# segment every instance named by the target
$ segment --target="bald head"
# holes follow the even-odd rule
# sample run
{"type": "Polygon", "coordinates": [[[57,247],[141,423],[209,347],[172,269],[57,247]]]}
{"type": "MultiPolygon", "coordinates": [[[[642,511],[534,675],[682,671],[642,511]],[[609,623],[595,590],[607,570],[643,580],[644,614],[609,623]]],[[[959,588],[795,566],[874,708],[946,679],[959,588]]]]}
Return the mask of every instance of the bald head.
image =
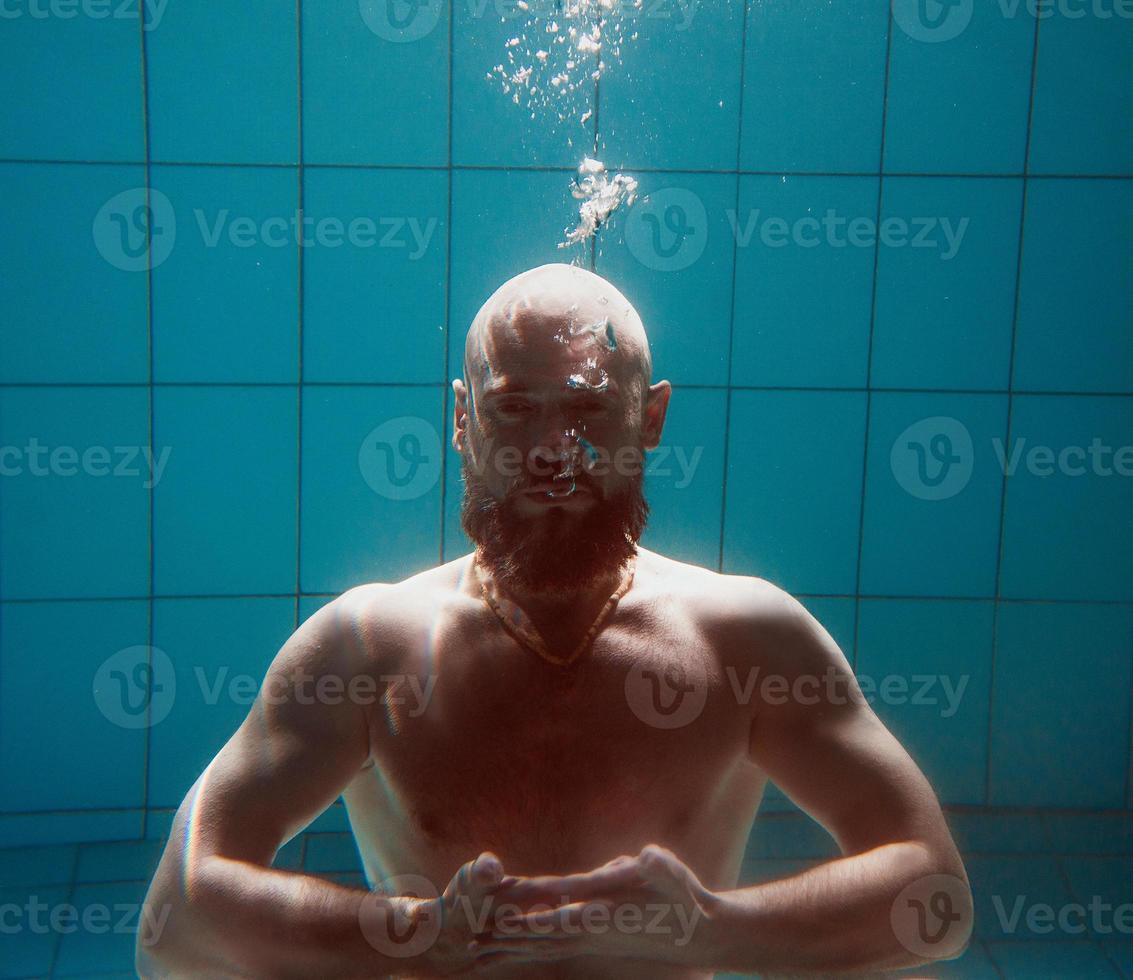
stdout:
{"type": "Polygon", "coordinates": [[[518,344],[536,347],[547,342],[565,343],[585,354],[588,346],[600,348],[608,371],[629,380],[639,380],[643,392],[649,385],[652,369],[648,340],[640,316],[621,292],[608,281],[586,269],[564,264],[548,264],[523,272],[501,285],[478,312],[469,329],[465,349],[465,375],[470,384],[480,383],[495,372],[501,348],[518,344]]]}

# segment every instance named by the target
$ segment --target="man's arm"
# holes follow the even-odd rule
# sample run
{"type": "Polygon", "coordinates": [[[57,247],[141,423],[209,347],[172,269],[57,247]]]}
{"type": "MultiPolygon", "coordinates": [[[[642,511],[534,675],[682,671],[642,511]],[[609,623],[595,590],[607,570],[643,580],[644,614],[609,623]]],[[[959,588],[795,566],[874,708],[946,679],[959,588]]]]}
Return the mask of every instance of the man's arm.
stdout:
{"type": "Polygon", "coordinates": [[[972,927],[972,901],[965,870],[932,789],[918,767],[866,703],[845,656],[823,627],[793,597],[765,583],[756,583],[756,658],[765,670],[789,679],[788,696],[757,699],[750,731],[750,755],[785,793],[831,833],[845,856],[786,879],[718,894],[703,936],[713,968],[794,976],[874,972],[917,966],[933,960],[957,958],[966,948],[972,927]]]}
{"type": "Polygon", "coordinates": [[[276,656],[247,718],[193,786],[176,814],[171,835],[145,901],[150,921],[164,924],[158,933],[139,929],[136,961],[141,976],[354,977],[383,975],[394,967],[367,942],[359,924],[359,908],[369,893],[309,876],[269,868],[278,848],[328,806],[369,760],[368,715],[361,698],[344,696],[351,679],[366,673],[359,609],[381,586],[355,589],[319,610],[292,635],[276,656]],[[318,677],[341,678],[336,697],[310,697],[318,677]]]}

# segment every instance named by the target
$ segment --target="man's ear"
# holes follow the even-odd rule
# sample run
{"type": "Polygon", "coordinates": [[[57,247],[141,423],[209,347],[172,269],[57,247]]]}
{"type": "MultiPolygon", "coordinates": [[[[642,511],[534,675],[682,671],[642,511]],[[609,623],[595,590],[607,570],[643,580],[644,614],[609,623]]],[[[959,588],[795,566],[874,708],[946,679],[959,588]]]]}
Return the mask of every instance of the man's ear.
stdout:
{"type": "Polygon", "coordinates": [[[467,432],[468,422],[468,391],[462,379],[454,379],[452,385],[454,396],[454,407],[452,425],[453,430],[452,445],[457,452],[463,452],[463,441],[467,432]]]}
{"type": "Polygon", "coordinates": [[[646,395],[643,425],[643,445],[646,450],[654,450],[660,443],[661,437],[672,391],[672,387],[669,381],[663,380],[651,386],[646,395]]]}

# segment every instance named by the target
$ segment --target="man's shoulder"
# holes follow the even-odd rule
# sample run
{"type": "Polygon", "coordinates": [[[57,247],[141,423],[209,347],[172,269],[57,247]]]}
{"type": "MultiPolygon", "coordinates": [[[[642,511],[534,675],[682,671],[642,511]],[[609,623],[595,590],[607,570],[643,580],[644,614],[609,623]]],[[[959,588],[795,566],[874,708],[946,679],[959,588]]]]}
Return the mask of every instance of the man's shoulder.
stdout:
{"type": "Polygon", "coordinates": [[[718,572],[703,566],[684,562],[643,549],[638,563],[648,569],[648,587],[657,594],[681,603],[699,619],[722,624],[750,625],[792,611],[797,602],[787,591],[759,576],[718,572]]]}

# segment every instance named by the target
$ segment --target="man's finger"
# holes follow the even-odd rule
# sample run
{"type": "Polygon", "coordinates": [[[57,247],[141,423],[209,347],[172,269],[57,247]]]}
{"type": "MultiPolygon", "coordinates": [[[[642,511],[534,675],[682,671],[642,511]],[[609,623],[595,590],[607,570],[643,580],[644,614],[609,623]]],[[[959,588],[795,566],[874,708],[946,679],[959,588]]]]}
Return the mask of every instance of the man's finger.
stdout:
{"type": "Polygon", "coordinates": [[[563,876],[543,876],[519,879],[500,891],[498,895],[500,902],[514,903],[522,908],[540,904],[559,905],[601,897],[642,884],[635,862],[628,862],[607,865],[593,871],[563,876]]]}

